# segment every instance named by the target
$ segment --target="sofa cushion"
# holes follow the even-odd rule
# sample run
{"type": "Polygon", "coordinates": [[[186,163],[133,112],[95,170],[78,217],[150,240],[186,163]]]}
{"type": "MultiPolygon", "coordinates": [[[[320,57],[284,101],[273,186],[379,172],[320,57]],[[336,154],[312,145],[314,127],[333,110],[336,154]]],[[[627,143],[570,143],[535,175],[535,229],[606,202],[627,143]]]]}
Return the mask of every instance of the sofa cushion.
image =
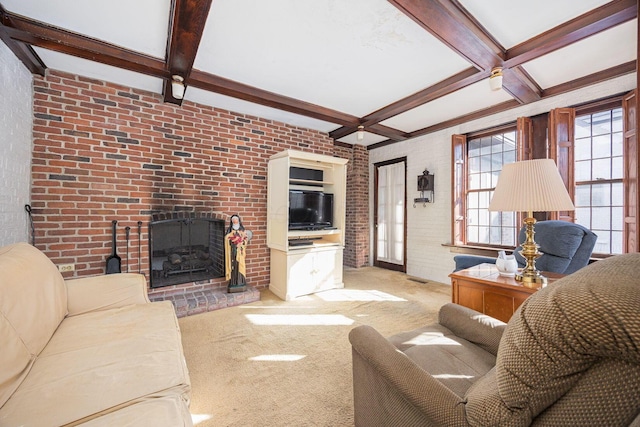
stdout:
{"type": "Polygon", "coordinates": [[[28,373],[35,358],[27,349],[14,327],[6,318],[3,313],[0,313],[0,337],[2,337],[2,344],[0,352],[0,391],[0,408],[5,403],[18,387],[28,373]]]}
{"type": "Polygon", "coordinates": [[[389,341],[399,349],[418,366],[430,374],[458,396],[463,397],[469,387],[479,378],[485,375],[495,364],[495,356],[472,343],[455,335],[451,330],[438,324],[434,324],[411,331],[401,333],[388,338],[389,341]]]}
{"type": "Polygon", "coordinates": [[[65,282],[54,264],[40,251],[27,243],[18,243],[0,248],[0,296],[0,331],[3,343],[0,355],[0,407],[17,387],[28,372],[33,360],[43,349],[68,311],[66,304],[67,300],[65,282]]]}
{"type": "Polygon", "coordinates": [[[511,319],[501,341],[495,368],[498,400],[486,393],[486,387],[474,386],[467,394],[467,413],[471,425],[527,425],[553,404],[570,396],[574,399],[567,407],[574,411],[587,411],[590,425],[623,425],[635,417],[640,399],[640,379],[638,375],[640,360],[640,294],[636,280],[640,275],[640,254],[634,253],[609,258],[590,265],[535,293],[525,301],[511,319]],[[584,390],[598,391],[598,405],[584,398],[584,390]],[[490,403],[496,408],[487,409],[490,403]]]}
{"type": "Polygon", "coordinates": [[[193,425],[190,413],[184,401],[179,396],[166,396],[141,402],[104,415],[84,423],[77,424],[82,427],[137,427],[146,426],[153,427],[189,427],[193,425]]]}
{"type": "Polygon", "coordinates": [[[22,425],[37,426],[64,425],[76,420],[89,419],[140,402],[166,396],[176,396],[187,401],[190,386],[182,349],[179,328],[172,304],[167,301],[161,302],[126,306],[121,308],[106,310],[65,318],[47,346],[34,363],[30,373],[17,390],[0,410],[0,425],[22,425]]]}

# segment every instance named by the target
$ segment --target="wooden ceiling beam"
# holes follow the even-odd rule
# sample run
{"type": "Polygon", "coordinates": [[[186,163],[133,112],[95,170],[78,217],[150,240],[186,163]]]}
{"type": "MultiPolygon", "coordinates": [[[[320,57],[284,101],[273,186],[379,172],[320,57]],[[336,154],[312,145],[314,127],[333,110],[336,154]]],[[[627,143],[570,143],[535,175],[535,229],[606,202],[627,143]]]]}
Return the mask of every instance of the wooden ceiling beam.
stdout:
{"type": "MultiPolygon", "coordinates": [[[[521,106],[517,100],[510,100],[482,110],[477,111],[461,116],[421,129],[409,133],[410,138],[418,137],[464,123],[511,109],[521,106]]],[[[367,146],[367,149],[370,150],[387,146],[396,142],[391,140],[386,140],[367,146]]]]}
{"type": "Polygon", "coordinates": [[[529,74],[522,67],[515,67],[510,69],[508,68],[503,69],[503,89],[513,96],[516,100],[522,104],[526,104],[540,100],[542,91],[541,89],[529,74]]]}
{"type": "MultiPolygon", "coordinates": [[[[416,133],[407,133],[381,125],[380,122],[455,91],[488,77],[490,68],[497,65],[504,66],[503,88],[521,103],[529,103],[563,90],[598,80],[596,75],[589,76],[542,91],[519,65],[602,31],[637,17],[638,5],[636,0],[615,0],[506,51],[459,4],[457,0],[388,0],[448,46],[471,62],[474,66],[428,88],[393,103],[361,118],[256,88],[196,70],[191,70],[212,0],[206,0],[206,12],[196,0],[174,0],[166,62],[161,60],[1,10],[0,36],[22,62],[34,73],[43,74],[46,67],[30,45],[36,46],[160,78],[165,81],[165,91],[172,74],[187,76],[188,84],[247,101],[341,125],[331,136],[337,139],[356,131],[361,123],[368,131],[385,136],[392,142],[405,139],[416,133]]],[[[614,77],[629,67],[625,64],[617,71],[605,70],[597,75],[614,77]]]]}
{"type": "Polygon", "coordinates": [[[405,140],[409,138],[408,134],[402,131],[386,126],[379,124],[375,124],[366,129],[369,132],[374,133],[379,135],[384,136],[391,140],[398,142],[399,141],[405,140]]]}
{"type": "Polygon", "coordinates": [[[340,112],[303,101],[280,95],[215,75],[204,72],[196,69],[193,69],[189,78],[190,85],[202,89],[254,103],[329,122],[345,126],[353,126],[357,127],[359,123],[359,118],[355,116],[340,112]]]}
{"type": "MultiPolygon", "coordinates": [[[[389,141],[397,142],[405,140],[409,138],[407,133],[397,129],[382,125],[378,123],[379,124],[374,124],[367,128],[366,129],[367,132],[376,134],[382,136],[386,137],[389,141]]],[[[350,126],[345,126],[339,129],[349,130],[350,131],[339,136],[334,136],[333,133],[337,131],[330,132],[329,135],[336,142],[340,142],[337,140],[343,137],[354,133],[360,130],[356,127],[350,126]]]]}
{"type": "Polygon", "coordinates": [[[488,73],[479,72],[474,68],[469,68],[414,94],[386,106],[364,117],[362,124],[367,127],[424,104],[468,86],[488,77],[488,73]]]}
{"type": "MultiPolygon", "coordinates": [[[[196,57],[210,8],[213,0],[174,0],[172,4],[171,15],[168,32],[167,57],[166,66],[171,76],[177,75],[182,77],[186,86],[196,57]]],[[[171,89],[171,79],[164,79],[163,93],[165,102],[169,102],[180,105],[183,99],[174,98],[171,89]]]]}
{"type": "Polygon", "coordinates": [[[25,66],[32,74],[36,74],[44,77],[47,67],[39,56],[32,47],[21,42],[17,42],[9,37],[6,33],[0,31],[0,37],[14,54],[25,66]]]}
{"type": "Polygon", "coordinates": [[[636,71],[637,61],[630,61],[620,65],[576,79],[572,81],[561,84],[548,88],[543,91],[543,98],[554,96],[590,86],[609,80],[633,73],[636,71]]]}
{"type": "Polygon", "coordinates": [[[166,78],[170,76],[165,68],[165,64],[162,60],[135,52],[76,33],[72,32],[7,12],[3,16],[2,24],[5,25],[3,29],[11,39],[28,44],[117,67],[157,77],[166,78]]]}
{"type": "MultiPolygon", "coordinates": [[[[385,137],[395,142],[397,142],[408,139],[408,134],[400,130],[383,125],[379,123],[374,123],[363,130],[385,137]]],[[[352,134],[358,131],[358,126],[349,125],[347,126],[343,126],[333,131],[329,132],[329,136],[336,141],[344,137],[352,134]]]]}
{"type": "Polygon", "coordinates": [[[477,26],[474,21],[464,19],[464,15],[457,5],[448,0],[390,0],[388,1],[400,10],[435,37],[468,61],[480,71],[485,71],[501,64],[502,60],[499,53],[494,51],[499,47],[487,45],[488,37],[479,36],[484,33],[484,29],[477,26]],[[458,10],[460,13],[452,13],[451,10],[458,10]]]}
{"type": "Polygon", "coordinates": [[[411,132],[410,134],[412,138],[430,133],[435,132],[454,126],[501,112],[521,106],[517,100],[510,100],[493,106],[488,108],[466,114],[422,129],[411,132]]]}
{"type": "Polygon", "coordinates": [[[536,90],[534,82],[519,73],[512,73],[503,64],[505,56],[504,49],[499,45],[494,40],[458,3],[451,0],[388,0],[433,35],[470,62],[480,71],[489,72],[495,67],[504,67],[503,88],[522,104],[535,101],[540,99],[540,90],[536,90]]]}
{"type": "MultiPolygon", "coordinates": [[[[363,126],[368,130],[372,126],[394,116],[402,113],[460,89],[477,82],[488,77],[489,73],[478,72],[475,68],[471,67],[438,83],[386,106],[364,117],[359,124],[363,126]]],[[[357,124],[355,127],[351,126],[342,127],[331,132],[330,136],[336,140],[353,133],[357,131],[357,124]]]]}
{"type": "MultiPolygon", "coordinates": [[[[501,48],[491,35],[474,20],[459,4],[456,0],[388,0],[417,23],[457,52],[470,46],[477,46],[462,57],[469,59],[476,66],[486,64],[501,65],[503,69],[503,88],[522,104],[534,102],[543,98],[543,92],[533,79],[519,66],[524,63],[637,17],[638,8],[636,0],[616,0],[592,11],[588,12],[541,35],[533,38],[501,54],[497,53],[501,48]],[[488,55],[487,51],[496,53],[493,63],[478,56],[488,55]],[[435,34],[436,29],[441,28],[444,21],[447,27],[442,34],[435,34]],[[483,44],[485,48],[477,48],[478,44],[483,44]],[[501,64],[497,60],[505,60],[501,64]]],[[[446,88],[438,93],[432,87],[396,102],[363,118],[362,123],[365,127],[404,112],[466,86],[456,87],[455,79],[470,78],[479,81],[489,76],[485,68],[484,72],[472,73],[468,76],[454,76],[446,88]]],[[[330,134],[339,138],[356,131],[353,128],[340,128],[330,134]]]]}
{"type": "MultiPolygon", "coordinates": [[[[571,91],[581,89],[587,87],[615,78],[632,73],[636,71],[636,61],[630,61],[630,62],[605,70],[559,85],[547,89],[543,91],[542,98],[547,98],[571,91]]],[[[521,105],[516,100],[512,100],[496,105],[492,107],[474,112],[428,127],[414,131],[408,134],[408,138],[414,138],[455,126],[480,118],[485,117],[515,108],[521,105]]],[[[398,142],[390,139],[367,146],[368,150],[383,147],[398,142]]]]}
{"type": "MultiPolygon", "coordinates": [[[[81,35],[7,12],[2,21],[4,32],[13,40],[82,58],[160,78],[170,80],[172,73],[164,61],[81,35]]],[[[197,70],[192,69],[188,78],[188,83],[193,86],[258,104],[345,126],[356,126],[360,123],[358,117],[280,95],[197,70]]]]}
{"type": "Polygon", "coordinates": [[[540,57],[598,33],[609,29],[636,18],[638,13],[637,0],[615,0],[562,24],[542,34],[524,42],[508,50],[506,59],[503,67],[511,68],[540,57]]]}
{"type": "Polygon", "coordinates": [[[10,22],[10,18],[8,17],[5,9],[0,4],[0,38],[14,54],[25,66],[32,73],[44,76],[46,68],[44,63],[31,46],[13,40],[5,30],[5,22],[10,22]]]}

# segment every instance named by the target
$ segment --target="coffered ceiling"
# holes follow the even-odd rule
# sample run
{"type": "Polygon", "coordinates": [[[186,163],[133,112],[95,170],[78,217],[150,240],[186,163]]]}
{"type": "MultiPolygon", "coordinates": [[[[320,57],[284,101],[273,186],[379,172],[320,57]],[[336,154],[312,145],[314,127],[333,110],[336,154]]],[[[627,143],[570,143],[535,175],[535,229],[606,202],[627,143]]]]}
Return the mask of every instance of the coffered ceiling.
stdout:
{"type": "Polygon", "coordinates": [[[376,147],[428,133],[458,123],[636,72],[637,52],[637,0],[491,0],[143,0],[78,1],[74,0],[0,0],[0,37],[34,74],[44,74],[47,67],[162,94],[166,102],[182,103],[172,96],[169,81],[174,73],[186,78],[186,100],[327,132],[338,141],[376,147]],[[503,90],[491,91],[488,80],[492,67],[504,67],[503,90]],[[364,125],[365,138],[358,142],[355,131],[364,125]]]}

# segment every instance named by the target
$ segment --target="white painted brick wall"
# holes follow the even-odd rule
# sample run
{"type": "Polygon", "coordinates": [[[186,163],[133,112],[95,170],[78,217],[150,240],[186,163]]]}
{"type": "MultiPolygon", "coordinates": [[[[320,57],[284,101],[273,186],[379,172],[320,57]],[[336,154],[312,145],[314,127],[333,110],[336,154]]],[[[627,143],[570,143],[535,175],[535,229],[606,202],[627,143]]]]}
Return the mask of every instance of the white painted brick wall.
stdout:
{"type": "MultiPolygon", "coordinates": [[[[571,106],[632,90],[636,83],[636,75],[632,74],[582,90],[561,95],[478,120],[431,134],[369,151],[370,173],[370,195],[374,195],[373,182],[374,172],[373,163],[407,156],[407,197],[408,201],[407,230],[407,275],[448,284],[450,280],[447,276],[454,270],[453,253],[441,245],[451,241],[451,142],[452,134],[463,134],[515,121],[518,117],[535,115],[547,112],[554,108],[571,106]],[[417,190],[417,177],[426,168],[435,176],[435,201],[425,207],[419,205],[413,208],[413,199],[420,196],[417,190]]],[[[371,235],[371,251],[370,258],[373,263],[373,235],[371,235]]],[[[371,217],[373,221],[373,197],[370,197],[371,217]]]]}
{"type": "Polygon", "coordinates": [[[30,200],[31,165],[32,147],[32,104],[33,100],[32,77],[30,73],[4,43],[0,41],[0,183],[0,246],[21,241],[30,241],[30,228],[27,214],[24,207],[30,200]]]}

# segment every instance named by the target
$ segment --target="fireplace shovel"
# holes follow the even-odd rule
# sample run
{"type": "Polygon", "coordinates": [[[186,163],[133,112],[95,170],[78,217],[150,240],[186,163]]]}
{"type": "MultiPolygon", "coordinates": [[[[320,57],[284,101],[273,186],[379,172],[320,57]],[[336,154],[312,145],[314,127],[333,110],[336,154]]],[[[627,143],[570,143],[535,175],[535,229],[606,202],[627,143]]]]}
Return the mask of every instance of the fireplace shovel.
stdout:
{"type": "Polygon", "coordinates": [[[138,221],[137,223],[138,229],[138,266],[139,270],[138,273],[141,273],[141,231],[142,221],[138,221]]]}
{"type": "Polygon", "coordinates": [[[128,274],[129,270],[129,242],[130,228],[128,225],[126,228],[125,226],[126,244],[126,271],[128,274]]]}
{"type": "Polygon", "coordinates": [[[112,223],[113,233],[113,251],[111,256],[107,258],[106,265],[106,274],[121,273],[121,258],[117,255],[116,250],[116,229],[117,221],[113,219],[112,223]]]}

